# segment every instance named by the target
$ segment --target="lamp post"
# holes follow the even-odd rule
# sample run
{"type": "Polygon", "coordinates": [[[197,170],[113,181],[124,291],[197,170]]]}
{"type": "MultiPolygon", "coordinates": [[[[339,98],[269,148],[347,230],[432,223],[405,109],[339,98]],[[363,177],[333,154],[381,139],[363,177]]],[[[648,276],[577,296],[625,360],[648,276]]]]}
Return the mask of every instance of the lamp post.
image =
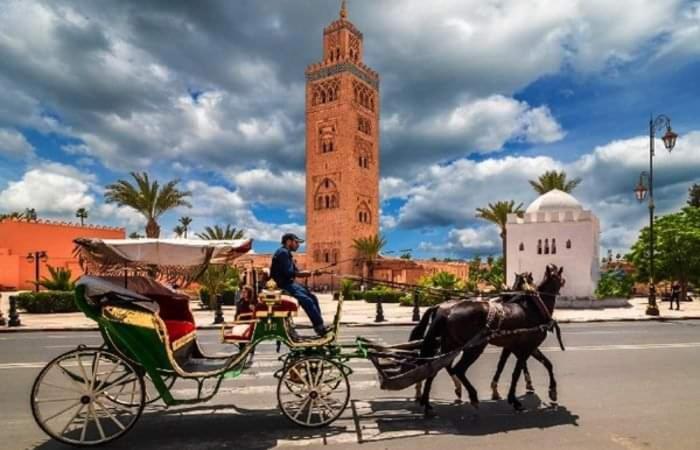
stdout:
{"type": "Polygon", "coordinates": [[[653,196],[653,159],[655,155],[654,147],[656,130],[661,131],[665,127],[667,132],[661,137],[665,147],[670,153],[675,146],[678,135],[672,131],[670,118],[663,114],[654,118],[650,118],[649,127],[650,144],[649,149],[649,171],[640,173],[639,183],[634,190],[636,199],[641,203],[648,196],[649,222],[649,288],[648,305],[646,311],[646,315],[659,316],[659,310],[656,301],[654,259],[654,212],[655,206],[653,196]]]}
{"type": "Polygon", "coordinates": [[[25,259],[30,263],[35,263],[35,292],[39,291],[40,266],[41,262],[47,263],[48,257],[47,252],[42,250],[42,251],[29,252],[25,259]]]}

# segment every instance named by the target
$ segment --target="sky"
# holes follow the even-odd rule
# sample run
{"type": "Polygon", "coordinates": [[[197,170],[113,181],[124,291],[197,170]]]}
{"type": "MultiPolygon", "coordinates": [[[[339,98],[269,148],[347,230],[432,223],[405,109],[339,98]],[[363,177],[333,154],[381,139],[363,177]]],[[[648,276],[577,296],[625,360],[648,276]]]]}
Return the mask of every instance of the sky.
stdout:
{"type": "MultiPolygon", "coordinates": [[[[381,231],[388,240],[387,252],[411,249],[415,257],[459,258],[500,253],[498,228],[475,217],[475,209],[499,200],[513,200],[526,206],[538,197],[527,182],[554,168],[583,180],[572,194],[601,220],[601,251],[626,252],[648,220],[648,209],[634,199],[633,190],[641,171],[648,169],[649,117],[667,114],[680,138],[670,154],[658,140],[654,166],[657,215],[681,209],[689,187],[700,179],[700,2],[669,0],[527,0],[499,1],[443,0],[349,0],[349,18],[364,34],[365,63],[380,73],[381,231]]],[[[304,69],[321,58],[322,28],[338,17],[339,0],[239,1],[4,1],[0,2],[0,213],[35,207],[40,217],[74,221],[76,208],[88,208],[88,222],[124,226],[128,232],[143,230],[144,219],[131,209],[104,202],[105,186],[141,170],[160,180],[180,179],[180,186],[192,192],[192,207],[174,210],[161,218],[162,234],[169,237],[180,216],[190,215],[194,232],[219,223],[245,229],[259,252],[273,250],[283,232],[304,233],[304,69]]]]}

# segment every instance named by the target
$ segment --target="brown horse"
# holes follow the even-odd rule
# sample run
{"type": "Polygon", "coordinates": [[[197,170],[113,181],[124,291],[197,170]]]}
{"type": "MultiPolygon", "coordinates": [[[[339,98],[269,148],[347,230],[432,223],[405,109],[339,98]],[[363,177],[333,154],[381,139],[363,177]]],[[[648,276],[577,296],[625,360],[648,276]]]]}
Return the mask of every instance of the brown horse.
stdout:
{"type": "MultiPolygon", "coordinates": [[[[459,300],[450,300],[428,308],[424,313],[419,323],[412,331],[408,340],[413,341],[423,339],[426,330],[435,317],[447,316],[452,308],[458,303],[464,301],[482,301],[475,298],[470,298],[459,300]]],[[[513,292],[504,294],[491,300],[498,302],[507,302],[518,301],[523,298],[522,291],[534,291],[534,280],[531,272],[524,272],[519,274],[515,272],[515,279],[512,288],[513,292]]],[[[508,357],[512,353],[504,349],[499,360],[497,371],[492,382],[492,388],[494,396],[498,395],[497,388],[498,380],[508,357]]],[[[445,369],[450,375],[455,387],[456,402],[460,404],[462,397],[462,383],[453,372],[449,365],[445,369]]],[[[523,370],[526,381],[526,387],[529,392],[534,392],[534,388],[532,387],[531,378],[526,364],[523,370]]],[[[416,402],[420,402],[422,390],[422,381],[415,384],[415,398],[416,402]]]]}
{"type": "MultiPolygon", "coordinates": [[[[518,358],[514,369],[507,400],[517,410],[522,410],[522,405],[517,399],[515,394],[516,386],[526,361],[546,338],[546,331],[536,328],[548,322],[554,309],[556,298],[565,281],[562,276],[563,268],[560,269],[553,265],[547,265],[544,278],[533,295],[539,295],[539,299],[531,301],[506,303],[498,306],[485,302],[459,302],[450,309],[448,314],[436,315],[427,332],[421,347],[421,356],[426,357],[435,356],[439,346],[443,354],[463,348],[461,360],[450,369],[467,389],[471,404],[477,408],[479,402],[476,390],[466,376],[466,370],[479,358],[489,341],[510,351],[518,358]],[[492,332],[524,329],[533,329],[528,332],[492,337],[492,332]],[[536,305],[543,304],[543,310],[536,305]]],[[[421,401],[427,416],[432,409],[429,401],[433,376],[427,379],[422,395],[421,401]]],[[[556,384],[551,363],[545,358],[550,377],[550,397],[556,398],[556,384]]]]}

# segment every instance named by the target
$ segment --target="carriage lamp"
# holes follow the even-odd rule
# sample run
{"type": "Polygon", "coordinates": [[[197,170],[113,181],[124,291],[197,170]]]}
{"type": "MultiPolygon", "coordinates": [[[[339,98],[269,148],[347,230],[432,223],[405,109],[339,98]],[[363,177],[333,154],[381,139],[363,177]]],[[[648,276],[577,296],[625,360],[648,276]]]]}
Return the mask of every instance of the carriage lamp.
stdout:
{"type": "Polygon", "coordinates": [[[641,202],[645,199],[648,191],[646,186],[644,182],[644,178],[646,177],[646,172],[642,172],[640,175],[639,181],[637,185],[634,190],[635,196],[638,201],[641,202]]]}
{"type": "Polygon", "coordinates": [[[649,290],[648,305],[646,310],[646,314],[655,316],[660,315],[656,301],[654,263],[654,208],[655,208],[653,196],[653,167],[655,136],[656,131],[666,130],[662,140],[666,149],[671,152],[675,146],[678,136],[671,128],[671,119],[667,116],[662,114],[654,118],[652,117],[649,122],[649,172],[641,172],[639,183],[634,191],[636,199],[641,202],[646,198],[648,191],[649,227],[649,290]],[[646,186],[644,183],[645,176],[647,181],[646,186]]]}
{"type": "Polygon", "coordinates": [[[34,280],[35,288],[35,292],[38,292],[39,288],[40,268],[40,263],[46,263],[48,260],[48,256],[47,252],[42,250],[42,251],[29,252],[25,259],[30,263],[35,263],[35,282],[34,280]]]}

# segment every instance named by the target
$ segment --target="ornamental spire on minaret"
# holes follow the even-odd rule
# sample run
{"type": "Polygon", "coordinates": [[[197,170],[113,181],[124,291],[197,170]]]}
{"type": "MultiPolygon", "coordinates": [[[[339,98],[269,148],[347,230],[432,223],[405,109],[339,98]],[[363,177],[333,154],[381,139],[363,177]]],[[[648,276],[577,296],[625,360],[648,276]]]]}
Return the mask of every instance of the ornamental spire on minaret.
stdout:
{"type": "Polygon", "coordinates": [[[342,0],[341,4],[340,15],[340,19],[343,20],[347,19],[347,15],[346,0],[342,0]]]}

